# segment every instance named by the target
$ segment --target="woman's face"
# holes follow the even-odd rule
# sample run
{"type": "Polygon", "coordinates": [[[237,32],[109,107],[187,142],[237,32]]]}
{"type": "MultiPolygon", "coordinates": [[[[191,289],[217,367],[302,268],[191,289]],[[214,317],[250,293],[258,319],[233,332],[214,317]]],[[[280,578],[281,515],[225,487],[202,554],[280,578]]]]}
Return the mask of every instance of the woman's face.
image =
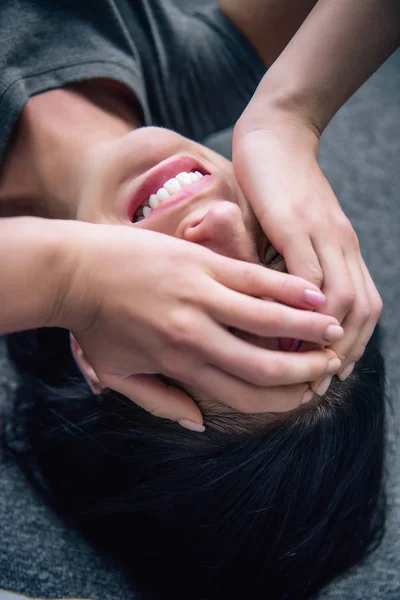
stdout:
{"type": "MultiPolygon", "coordinates": [[[[207,148],[166,129],[150,127],[143,127],[99,146],[90,157],[90,167],[82,185],[77,215],[78,220],[100,223],[120,224],[135,228],[145,228],[201,245],[215,252],[239,260],[257,263],[265,256],[267,245],[257,221],[236,181],[231,162],[207,148]]],[[[289,410],[299,404],[306,388],[305,384],[282,387],[282,410],[289,410]]],[[[283,350],[278,338],[263,338],[236,330],[237,335],[260,346],[274,350],[283,350]]],[[[192,389],[190,393],[204,403],[212,400],[192,389]]]]}
{"type": "Polygon", "coordinates": [[[78,219],[92,222],[113,223],[152,230],[200,244],[218,253],[245,261],[258,262],[259,258],[256,237],[259,230],[254,216],[235,179],[231,162],[205,147],[166,129],[150,127],[143,127],[115,140],[106,143],[99,150],[95,160],[97,167],[91,166],[89,179],[83,188],[77,214],[78,219]]]}

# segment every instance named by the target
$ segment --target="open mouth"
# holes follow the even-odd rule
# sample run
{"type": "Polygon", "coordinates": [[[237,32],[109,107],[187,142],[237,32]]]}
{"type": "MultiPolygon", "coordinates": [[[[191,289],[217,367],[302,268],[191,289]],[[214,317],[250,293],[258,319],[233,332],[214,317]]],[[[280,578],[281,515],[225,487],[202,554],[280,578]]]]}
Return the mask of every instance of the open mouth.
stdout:
{"type": "Polygon", "coordinates": [[[159,207],[177,199],[176,194],[185,188],[187,188],[204,177],[204,175],[197,170],[189,172],[182,171],[175,177],[169,179],[154,193],[144,200],[142,204],[136,209],[133,218],[134,223],[142,220],[150,216],[153,211],[159,208],[159,207]]]}
{"type": "Polygon", "coordinates": [[[203,168],[198,161],[191,157],[175,156],[163,161],[153,169],[149,173],[142,184],[136,192],[133,197],[130,204],[130,220],[135,223],[147,218],[154,212],[163,209],[167,205],[171,205],[191,197],[198,192],[211,174],[203,168]]]}

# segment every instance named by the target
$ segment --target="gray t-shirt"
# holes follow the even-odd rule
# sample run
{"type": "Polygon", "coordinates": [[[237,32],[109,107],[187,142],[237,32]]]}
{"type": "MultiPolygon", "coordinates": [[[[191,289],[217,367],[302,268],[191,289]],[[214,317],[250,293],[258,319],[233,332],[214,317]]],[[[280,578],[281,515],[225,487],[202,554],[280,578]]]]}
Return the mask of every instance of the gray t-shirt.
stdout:
{"type": "Polygon", "coordinates": [[[0,161],[13,126],[25,103],[35,94],[81,80],[100,77],[114,79],[123,83],[135,93],[142,107],[146,125],[161,125],[175,130],[192,139],[200,141],[207,136],[232,125],[240,115],[251,97],[266,68],[250,44],[215,6],[209,6],[193,14],[183,11],[165,0],[48,0],[1,2],[0,12],[0,161]]]}
{"type": "MultiPolygon", "coordinates": [[[[29,97],[47,90],[90,78],[111,78],[123,83],[135,94],[141,104],[146,124],[167,126],[197,141],[233,125],[248,102],[265,70],[265,66],[249,43],[215,7],[204,8],[193,14],[183,12],[165,0],[14,0],[0,3],[0,160],[3,154],[14,125],[29,97]]],[[[31,597],[46,598],[89,598],[93,600],[124,600],[137,598],[135,592],[112,561],[91,549],[80,536],[58,519],[23,478],[14,459],[5,448],[0,448],[0,588],[31,597]]],[[[0,419],[7,424],[7,410],[11,403],[15,380],[4,352],[4,346],[0,337],[0,419]]]]}

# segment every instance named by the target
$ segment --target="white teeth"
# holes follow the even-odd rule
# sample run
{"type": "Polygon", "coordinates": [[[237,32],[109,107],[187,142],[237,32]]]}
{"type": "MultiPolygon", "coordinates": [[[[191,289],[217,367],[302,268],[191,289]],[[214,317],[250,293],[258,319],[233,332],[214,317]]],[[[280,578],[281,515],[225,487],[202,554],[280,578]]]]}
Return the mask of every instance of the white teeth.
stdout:
{"type": "Polygon", "coordinates": [[[135,222],[149,216],[153,210],[157,209],[163,201],[164,201],[184,187],[188,186],[202,178],[203,176],[198,170],[193,172],[181,172],[174,178],[169,179],[155,194],[151,194],[136,211],[135,216],[135,222]]]}
{"type": "Polygon", "coordinates": [[[177,192],[181,189],[181,186],[177,179],[173,178],[169,180],[162,186],[167,190],[167,192],[171,195],[177,192]]]}
{"type": "Polygon", "coordinates": [[[152,194],[149,198],[149,205],[151,209],[155,209],[158,208],[161,203],[161,201],[157,196],[156,194],[152,194]]]}
{"type": "Polygon", "coordinates": [[[192,180],[189,173],[185,172],[180,172],[176,177],[176,179],[182,187],[184,187],[191,184],[192,182],[192,180]]]}
{"type": "Polygon", "coordinates": [[[145,218],[149,216],[151,214],[152,210],[149,206],[144,206],[143,209],[143,215],[145,218]]]}
{"type": "Polygon", "coordinates": [[[162,187],[162,188],[159,189],[156,194],[157,197],[160,201],[161,202],[166,199],[170,197],[170,195],[167,191],[167,190],[162,187]]]}

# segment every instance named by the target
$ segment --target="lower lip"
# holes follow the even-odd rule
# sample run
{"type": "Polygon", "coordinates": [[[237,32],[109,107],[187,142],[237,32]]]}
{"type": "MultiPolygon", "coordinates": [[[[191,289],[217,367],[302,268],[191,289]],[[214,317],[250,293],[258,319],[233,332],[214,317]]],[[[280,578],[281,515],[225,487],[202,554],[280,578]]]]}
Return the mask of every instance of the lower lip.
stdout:
{"type": "Polygon", "coordinates": [[[214,176],[210,175],[204,175],[203,177],[195,182],[173,194],[170,199],[163,201],[158,208],[152,210],[151,214],[143,220],[146,220],[161,213],[163,211],[177,205],[186,200],[190,200],[195,196],[207,189],[212,182],[214,176]]]}

